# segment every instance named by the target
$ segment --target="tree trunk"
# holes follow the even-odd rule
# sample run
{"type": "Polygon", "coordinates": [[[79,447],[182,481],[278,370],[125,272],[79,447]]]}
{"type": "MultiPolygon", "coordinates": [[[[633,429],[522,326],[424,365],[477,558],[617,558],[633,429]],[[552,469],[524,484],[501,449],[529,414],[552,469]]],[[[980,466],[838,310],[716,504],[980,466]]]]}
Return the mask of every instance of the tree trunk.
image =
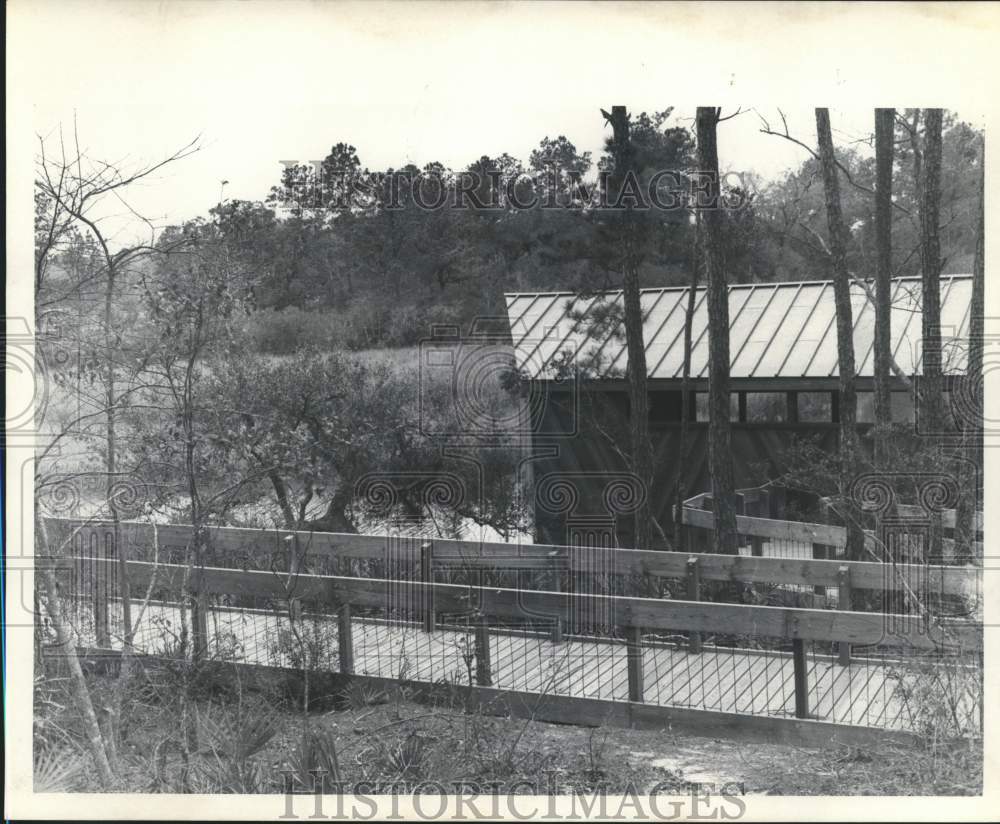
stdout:
{"type": "Polygon", "coordinates": [[[874,378],[875,444],[875,466],[881,469],[885,469],[889,452],[888,441],[891,425],[891,289],[892,267],[891,241],[892,205],[892,182],[895,112],[893,108],[875,109],[876,192],[875,197],[875,238],[876,252],[875,285],[874,378]]]}
{"type": "Polygon", "coordinates": [[[698,158],[700,174],[709,176],[711,188],[706,202],[695,204],[701,210],[703,262],[708,291],[709,347],[709,455],[715,518],[715,540],[718,553],[738,554],[735,506],[735,488],[731,444],[729,372],[730,366],[728,291],[725,266],[723,216],[719,209],[719,178],[716,133],[719,112],[713,107],[698,107],[696,119],[698,158]]]}
{"type": "MultiPolygon", "coordinates": [[[[942,109],[926,109],[924,113],[925,135],[923,154],[923,184],[921,188],[920,215],[922,289],[922,374],[919,382],[918,409],[919,431],[929,436],[928,446],[933,453],[939,453],[936,442],[942,427],[942,381],[940,311],[940,272],[941,268],[939,231],[942,113],[942,109]]],[[[928,550],[932,558],[939,558],[941,551],[941,530],[940,513],[930,513],[932,517],[928,550]]]]}
{"type": "Polygon", "coordinates": [[[838,174],[834,153],[828,108],[817,108],[815,112],[819,155],[823,175],[829,237],[829,247],[834,289],[837,334],[840,401],[839,405],[840,475],[839,481],[843,517],[847,531],[846,555],[848,559],[859,560],[863,557],[864,540],[859,510],[852,500],[851,490],[856,469],[857,443],[856,420],[856,379],[850,282],[846,256],[848,236],[841,209],[838,174]]]}
{"type": "MultiPolygon", "coordinates": [[[[639,281],[639,259],[634,218],[630,203],[622,220],[624,318],[628,359],[628,375],[630,410],[629,421],[632,470],[643,490],[643,502],[634,512],[635,528],[634,544],[637,549],[652,549],[652,522],[649,503],[652,492],[652,452],[649,434],[649,423],[647,373],[643,335],[643,317],[639,281]]],[[[635,171],[634,156],[630,136],[629,119],[625,106],[613,106],[610,120],[614,135],[615,172],[611,179],[612,186],[621,186],[627,174],[635,171]]]]}
{"type": "Polygon", "coordinates": [[[71,691],[82,721],[88,748],[93,758],[102,789],[110,790],[115,782],[104,740],[77,652],[75,641],[64,617],[58,591],[58,586],[46,529],[43,521],[36,514],[36,530],[41,542],[41,562],[38,567],[39,577],[44,591],[49,618],[56,636],[55,648],[67,663],[71,691]]]}
{"type": "Polygon", "coordinates": [[[354,534],[358,532],[357,528],[347,515],[347,507],[351,500],[350,488],[348,486],[345,491],[338,490],[329,503],[326,511],[321,518],[303,522],[303,528],[319,531],[354,534]]]}
{"type": "MultiPolygon", "coordinates": [[[[974,257],[967,363],[965,381],[964,404],[955,408],[962,413],[957,422],[963,427],[963,456],[960,487],[956,515],[956,561],[967,563],[977,561],[975,516],[980,507],[979,487],[983,463],[982,452],[982,438],[984,413],[983,352],[984,308],[984,177],[980,176],[980,183],[976,243],[974,257]]],[[[981,176],[985,171],[985,157],[981,154],[980,163],[981,176]]]]}
{"type": "Polygon", "coordinates": [[[687,496],[688,486],[685,480],[688,463],[688,444],[692,411],[690,377],[693,317],[697,301],[697,289],[699,281],[698,257],[701,240],[701,223],[698,213],[695,212],[696,225],[690,282],[685,312],[684,343],[681,395],[681,419],[676,460],[677,464],[674,487],[676,512],[674,534],[675,551],[686,552],[686,533],[683,526],[683,503],[687,496]]]}

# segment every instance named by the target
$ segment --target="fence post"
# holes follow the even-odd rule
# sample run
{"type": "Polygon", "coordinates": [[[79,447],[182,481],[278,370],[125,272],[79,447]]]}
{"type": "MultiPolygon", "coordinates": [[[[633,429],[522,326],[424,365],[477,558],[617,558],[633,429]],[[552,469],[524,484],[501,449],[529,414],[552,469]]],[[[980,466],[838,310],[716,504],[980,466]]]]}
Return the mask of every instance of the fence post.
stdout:
{"type": "MultiPolygon", "coordinates": [[[[713,544],[714,529],[711,527],[706,529],[698,528],[696,531],[698,537],[696,542],[692,547],[692,551],[699,551],[705,553],[712,553],[716,551],[713,544]]],[[[712,513],[714,527],[714,499],[712,494],[705,494],[702,499],[701,506],[702,510],[712,513]]]]}
{"type": "Polygon", "coordinates": [[[350,675],[354,673],[351,608],[349,603],[343,603],[340,608],[338,615],[338,648],[340,671],[341,673],[350,675]]]}
{"type": "Polygon", "coordinates": [[[769,517],[773,519],[785,520],[787,507],[787,490],[783,487],[772,487],[769,496],[769,517]]]}
{"type": "MultiPolygon", "coordinates": [[[[838,570],[838,608],[841,610],[851,610],[852,598],[850,580],[850,568],[846,566],[841,566],[838,570]]],[[[846,666],[850,664],[851,652],[851,646],[849,642],[841,640],[838,644],[838,661],[841,666],[846,666]]]]}
{"type": "MultiPolygon", "coordinates": [[[[289,575],[289,586],[294,587],[295,583],[295,579],[300,570],[301,564],[299,537],[296,533],[286,536],[285,541],[288,547],[289,575]]],[[[295,621],[299,620],[301,616],[301,599],[295,598],[289,598],[289,616],[290,620],[295,621]]]]}
{"type": "Polygon", "coordinates": [[[432,542],[425,542],[421,547],[421,581],[426,585],[423,589],[422,609],[423,617],[423,630],[428,633],[433,632],[436,622],[434,607],[433,546],[432,542]]]}
{"type": "Polygon", "coordinates": [[[484,615],[480,615],[477,620],[475,630],[475,644],[476,674],[477,684],[481,686],[492,686],[492,681],[488,618],[484,615]]]}
{"type": "Polygon", "coordinates": [[[770,506],[770,491],[767,489],[760,489],[758,492],[758,516],[766,518],[770,518],[771,507],[770,506]]]}
{"type": "MultiPolygon", "coordinates": [[[[699,559],[693,556],[688,559],[686,567],[687,600],[694,601],[700,600],[700,576],[699,559]]],[[[689,639],[689,653],[700,653],[702,648],[701,632],[691,631],[688,633],[689,639]]]]}
{"type": "Polygon", "coordinates": [[[795,714],[796,718],[809,718],[808,682],[807,673],[808,663],[803,639],[795,638],[792,643],[793,647],[795,714]]]}
{"type": "MultiPolygon", "coordinates": [[[[812,543],[812,555],[813,559],[826,559],[829,557],[827,545],[812,543]]],[[[814,595],[826,596],[826,587],[823,585],[814,585],[814,595]]]]}
{"type": "MultiPolygon", "coordinates": [[[[745,495],[741,492],[735,492],[733,501],[734,503],[734,516],[742,516],[746,515],[746,504],[745,495]]],[[[737,547],[748,546],[748,541],[746,535],[737,528],[737,547]]]]}
{"type": "Polygon", "coordinates": [[[113,536],[111,544],[106,539],[102,548],[100,534],[94,533],[90,543],[96,559],[94,563],[93,590],[93,601],[95,640],[98,647],[110,647],[109,600],[111,577],[109,573],[114,555],[113,536]]]}
{"type": "Polygon", "coordinates": [[[644,702],[644,681],[641,636],[641,627],[630,626],[626,630],[626,640],[629,702],[644,702]]]}
{"type": "MultiPolygon", "coordinates": [[[[814,543],[812,545],[812,555],[813,559],[829,559],[831,554],[829,545],[814,543]]],[[[828,505],[821,502],[819,519],[821,523],[828,524],[830,521],[828,505]]],[[[814,585],[814,595],[826,596],[826,587],[821,585],[814,585]]]]}
{"type": "MultiPolygon", "coordinates": [[[[769,518],[771,513],[770,504],[770,494],[768,490],[764,489],[759,489],[754,515],[764,518],[769,518]]],[[[752,556],[758,557],[762,557],[763,553],[763,538],[752,534],[750,538],[752,556]]]]}
{"type": "Polygon", "coordinates": [[[198,588],[195,592],[192,608],[192,648],[194,660],[199,661],[207,657],[208,639],[208,624],[207,620],[208,610],[208,599],[207,594],[201,591],[201,584],[199,575],[198,588]]]}

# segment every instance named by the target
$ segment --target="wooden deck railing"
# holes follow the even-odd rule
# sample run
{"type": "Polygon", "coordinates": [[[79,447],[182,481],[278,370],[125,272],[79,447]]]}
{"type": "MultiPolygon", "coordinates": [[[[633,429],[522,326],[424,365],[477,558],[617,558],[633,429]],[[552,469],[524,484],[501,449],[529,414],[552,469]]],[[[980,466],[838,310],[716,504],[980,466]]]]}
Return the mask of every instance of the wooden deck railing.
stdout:
{"type": "MultiPolygon", "coordinates": [[[[854,590],[905,591],[917,575],[927,588],[945,595],[967,595],[978,590],[981,571],[979,567],[923,564],[918,565],[838,560],[722,555],[705,552],[683,553],[666,551],[499,543],[440,539],[429,541],[400,541],[394,537],[269,529],[210,527],[205,530],[206,544],[225,552],[259,555],[284,551],[293,543],[309,557],[385,560],[391,554],[395,560],[410,558],[417,563],[423,553],[435,569],[454,567],[490,570],[544,570],[583,573],[643,574],[675,579],[688,579],[694,561],[701,581],[763,582],[834,587],[844,584],[845,575],[854,590]]],[[[114,537],[112,522],[47,518],[53,547],[76,548],[76,553],[98,554],[87,549],[103,545],[114,537]]],[[[738,516],[738,527],[766,536],[837,545],[839,527],[738,516]]],[[[149,523],[121,522],[118,531],[125,548],[152,548],[154,529],[149,523]]],[[[190,525],[161,525],[156,528],[160,548],[189,546],[194,533],[190,525]]],[[[685,516],[693,526],[711,526],[712,513],[686,509],[685,516]]]]}
{"type": "MultiPolygon", "coordinates": [[[[325,604],[339,613],[339,651],[342,671],[350,672],[353,657],[351,610],[359,608],[393,610],[401,603],[421,606],[424,631],[434,632],[436,615],[468,616],[475,623],[478,684],[490,686],[489,646],[490,620],[532,617],[569,623],[576,614],[607,614],[612,624],[624,632],[628,649],[629,698],[635,703],[643,700],[643,666],[641,652],[641,632],[651,630],[685,631],[691,633],[739,633],[792,641],[796,718],[810,718],[806,641],[835,641],[864,645],[888,645],[916,650],[937,650],[955,648],[965,651],[982,649],[981,626],[957,621],[929,625],[879,613],[776,607],[471,586],[428,582],[257,571],[126,561],[124,566],[132,592],[143,592],[152,582],[159,597],[181,600],[186,589],[200,600],[214,594],[263,596],[286,604],[290,612],[295,600],[308,599],[325,604]],[[888,636],[886,626],[899,628],[888,636]]],[[[123,569],[117,558],[79,556],[53,559],[55,566],[66,574],[83,565],[108,581],[123,569]]],[[[208,649],[206,627],[195,630],[194,649],[208,649]]],[[[98,602],[109,595],[98,592],[95,609],[108,607],[98,602]]]]}
{"type": "MultiPolygon", "coordinates": [[[[846,547],[846,527],[831,524],[807,522],[761,517],[768,513],[769,496],[768,489],[740,489],[736,494],[736,522],[739,535],[752,546],[755,554],[759,554],[764,539],[812,545],[818,549],[817,557],[829,556],[829,547],[835,550],[846,547]]],[[[681,523],[692,528],[696,546],[704,546],[711,540],[707,532],[714,528],[713,500],[711,493],[701,493],[684,501],[681,513],[681,523]]],[[[913,520],[915,526],[928,516],[919,506],[896,505],[897,517],[913,520]]],[[[883,553],[873,530],[864,530],[866,547],[874,557],[881,557],[883,553]]],[[[954,530],[956,523],[956,510],[942,510],[942,525],[945,530],[954,530]]],[[[944,537],[942,541],[942,553],[946,557],[954,557],[955,539],[944,537]]],[[[983,513],[978,511],[975,515],[976,530],[982,538],[983,513]]],[[[983,543],[980,539],[975,543],[981,557],[983,543]]],[[[898,529],[905,525],[905,520],[895,525],[898,529]]]]}
{"type": "MultiPolygon", "coordinates": [[[[125,551],[124,565],[114,544],[115,527],[112,523],[49,518],[48,531],[57,566],[68,574],[85,568],[97,583],[89,588],[99,643],[108,643],[108,608],[116,575],[127,574],[132,593],[143,592],[152,579],[160,596],[180,599],[185,574],[189,575],[188,592],[194,594],[192,621],[195,648],[207,649],[208,598],[212,595],[256,595],[293,605],[309,598],[339,612],[341,666],[350,668],[353,655],[350,637],[352,609],[391,609],[396,604],[420,605],[423,630],[433,632],[437,614],[475,616],[480,684],[489,684],[489,620],[540,617],[554,625],[553,641],[561,639],[561,627],[581,615],[602,615],[627,638],[629,649],[629,694],[633,701],[642,701],[642,659],[638,652],[642,630],[687,632],[690,652],[699,653],[701,633],[735,634],[792,640],[797,717],[809,717],[805,642],[839,642],[842,666],[848,664],[850,645],[892,646],[916,650],[981,649],[981,625],[965,622],[939,621],[875,612],[852,611],[844,596],[851,588],[893,591],[913,585],[911,574],[898,574],[900,566],[878,563],[610,549],[502,544],[441,540],[416,545],[381,536],[209,527],[204,538],[216,548],[264,553],[296,545],[308,555],[376,559],[385,558],[388,551],[418,561],[418,580],[305,574],[297,563],[276,571],[207,567],[189,569],[184,565],[135,560],[129,548],[150,548],[154,530],[150,524],[123,522],[117,528],[125,551]],[[687,580],[686,600],[481,586],[434,582],[435,570],[449,566],[470,569],[518,569],[608,573],[600,554],[613,555],[615,572],[639,572],[687,580]],[[764,581],[841,587],[840,609],[808,609],[698,601],[703,580],[764,581]]],[[[908,571],[919,572],[923,583],[943,594],[962,595],[977,591],[979,568],[923,565],[908,571]]],[[[160,547],[187,546],[194,536],[191,526],[169,525],[155,528],[160,547]]],[[[829,541],[829,532],[809,532],[829,541]]]]}

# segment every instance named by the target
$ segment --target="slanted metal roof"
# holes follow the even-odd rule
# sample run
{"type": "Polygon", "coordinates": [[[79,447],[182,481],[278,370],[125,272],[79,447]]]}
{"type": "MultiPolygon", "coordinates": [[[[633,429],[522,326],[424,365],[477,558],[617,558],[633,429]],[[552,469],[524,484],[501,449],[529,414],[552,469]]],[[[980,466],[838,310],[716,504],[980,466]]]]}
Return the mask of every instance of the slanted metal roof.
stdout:
{"type": "MultiPolygon", "coordinates": [[[[831,280],[758,284],[729,285],[731,374],[733,378],[824,378],[838,375],[834,297],[831,280]]],[[[506,303],[518,367],[530,378],[553,378],[569,364],[596,378],[619,378],[625,376],[628,361],[623,323],[597,324],[598,310],[610,304],[621,308],[621,290],[586,297],[567,292],[506,294],[506,303]]],[[[683,376],[684,325],[689,287],[643,288],[644,336],[648,377],[655,379],[674,379],[683,376]]],[[[971,275],[950,275],[941,277],[941,315],[944,374],[960,374],[965,372],[972,285],[971,275]]],[[[921,278],[898,278],[893,281],[891,325],[893,357],[907,375],[920,374],[921,312],[921,278]]],[[[874,283],[852,282],[851,289],[856,364],[859,376],[872,376],[874,331],[874,283]]],[[[703,286],[696,291],[692,331],[691,377],[703,378],[708,376],[707,292],[703,286]]]]}

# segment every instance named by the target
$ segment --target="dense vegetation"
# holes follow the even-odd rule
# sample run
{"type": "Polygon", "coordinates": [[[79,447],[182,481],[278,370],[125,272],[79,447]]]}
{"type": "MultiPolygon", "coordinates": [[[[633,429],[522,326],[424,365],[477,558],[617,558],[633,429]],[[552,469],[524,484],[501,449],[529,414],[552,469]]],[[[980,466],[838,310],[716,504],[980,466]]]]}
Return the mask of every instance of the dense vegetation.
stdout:
{"type": "MultiPolygon", "coordinates": [[[[466,323],[478,316],[504,316],[504,291],[583,290],[620,285],[620,267],[611,216],[597,206],[602,195],[598,175],[612,166],[610,148],[596,160],[563,136],[543,139],[527,159],[483,156],[454,172],[436,163],[382,170],[367,169],[356,147],[337,142],[318,170],[310,166],[290,167],[260,201],[225,201],[210,208],[210,219],[233,257],[253,272],[256,315],[252,324],[256,343],[264,352],[289,352],[299,343],[360,349],[413,345],[426,336],[432,323],[466,323]]],[[[803,165],[777,180],[763,181],[750,174],[726,179],[740,207],[727,212],[727,279],[732,283],[826,278],[823,190],[819,161],[803,150],[803,165]]],[[[669,110],[634,118],[631,136],[643,189],[658,172],[679,172],[658,178],[662,204],[673,194],[678,208],[645,213],[640,279],[643,287],[687,283],[694,253],[694,231],[685,197],[693,181],[684,175],[695,166],[693,134],[673,121],[669,110]]],[[[941,233],[943,273],[970,272],[974,250],[977,165],[982,137],[966,123],[945,122],[942,158],[941,233]]],[[[893,227],[893,274],[916,275],[920,270],[918,214],[921,124],[919,110],[900,112],[896,127],[893,227]]],[[[874,160],[869,146],[838,146],[837,158],[844,178],[842,211],[850,234],[847,265],[858,276],[874,275],[874,160]]]]}
{"type": "MultiPolygon", "coordinates": [[[[527,450],[524,385],[514,378],[505,331],[504,291],[626,289],[624,324],[631,353],[643,351],[638,287],[687,283],[702,270],[713,295],[710,317],[713,473],[718,550],[735,552],[735,515],[722,523],[733,481],[720,468],[733,457],[717,434],[729,421],[726,283],[832,277],[845,295],[849,276],[870,276],[882,251],[874,213],[875,162],[862,147],[832,147],[827,110],[817,110],[821,153],[789,135],[810,155],[799,169],[774,182],[726,177],[708,206],[700,201],[705,170],[719,166],[714,137],[720,111],[699,107],[698,158],[691,132],[672,123],[670,110],[630,117],[616,106],[615,133],[596,163],[564,137],[545,138],[527,160],[484,156],[457,172],[435,164],[374,172],[364,168],[355,148],[338,142],[319,168],[292,166],[260,201],[224,201],[143,243],[115,247],[96,215],[166,164],[183,161],[187,148],[154,165],[124,170],[72,149],[40,155],[36,183],[35,283],[39,353],[48,384],[37,416],[45,437],[36,466],[37,513],[184,521],[195,528],[183,562],[189,571],[212,562],[206,526],[218,523],[363,532],[395,520],[452,538],[476,523],[508,537],[529,528],[522,477],[527,450]],[[437,323],[492,332],[493,338],[449,345],[446,370],[432,371],[421,347],[437,323]],[[642,208],[651,192],[672,208],[642,208]]],[[[981,136],[964,123],[940,122],[940,109],[896,115],[890,274],[929,276],[974,269],[982,283],[981,136]]],[[[122,584],[122,666],[97,708],[61,607],[54,567],[42,564],[37,580],[51,626],[36,625],[38,644],[58,648],[79,724],[70,746],[90,750],[100,787],[122,786],[128,764],[129,714],[150,691],[136,685],[127,575],[122,584]]],[[[173,784],[160,768],[156,786],[193,790],[200,736],[238,734],[244,718],[201,718],[192,662],[205,656],[182,619],[175,657],[178,681],[157,695],[181,721],[152,755],[164,765],[167,741],[180,752],[181,774],[173,784]]],[[[846,498],[861,464],[843,436],[838,456],[803,453],[797,485],[846,498]]],[[[303,688],[301,760],[307,763],[334,739],[313,737],[308,677],[303,688]]],[[[891,452],[875,467],[921,472],[955,458],[937,446],[908,464],[891,452]]],[[[851,324],[837,299],[841,383],[853,381],[851,324]]],[[[629,467],[642,480],[653,477],[639,466],[649,434],[630,421],[629,467]]],[[[256,785],[257,772],[213,777],[211,788],[256,785]]],[[[37,554],[45,558],[66,548],[49,545],[43,517],[36,517],[37,554]]],[[[630,376],[630,405],[646,397],[644,369],[630,376]]],[[[66,743],[39,736],[42,767],[66,743]]],[[[639,546],[672,546],[663,526],[639,546]]],[[[182,608],[202,610],[185,576],[182,608]]],[[[43,700],[52,673],[40,672],[36,695],[43,700]]],[[[622,319],[610,312],[595,321],[616,329],[622,319]]],[[[973,448],[977,429],[967,426],[961,447],[973,448]]],[[[974,466],[962,481],[975,490],[974,466]]]]}

